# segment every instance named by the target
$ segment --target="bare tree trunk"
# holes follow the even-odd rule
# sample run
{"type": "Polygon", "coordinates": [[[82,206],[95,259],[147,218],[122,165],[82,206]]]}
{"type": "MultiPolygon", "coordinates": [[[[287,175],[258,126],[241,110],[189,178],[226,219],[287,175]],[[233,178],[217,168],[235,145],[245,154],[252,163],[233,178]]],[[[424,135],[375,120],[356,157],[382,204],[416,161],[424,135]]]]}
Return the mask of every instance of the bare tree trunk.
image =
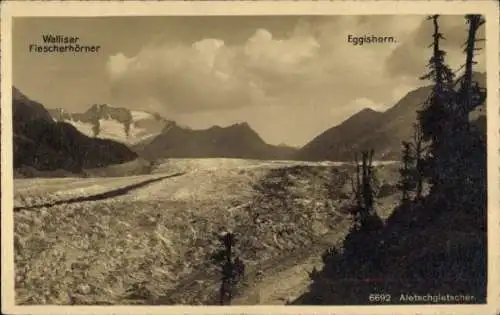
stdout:
{"type": "MultiPolygon", "coordinates": [[[[469,24],[468,36],[467,38],[465,51],[466,53],[466,58],[465,69],[462,86],[463,95],[462,95],[464,103],[461,109],[461,116],[467,116],[469,112],[473,109],[472,94],[472,71],[474,63],[474,52],[477,50],[476,45],[476,35],[477,31],[482,24],[484,24],[484,20],[482,19],[481,15],[469,15],[466,17],[469,24]]],[[[462,117],[462,119],[466,119],[469,117],[462,117]]]]}

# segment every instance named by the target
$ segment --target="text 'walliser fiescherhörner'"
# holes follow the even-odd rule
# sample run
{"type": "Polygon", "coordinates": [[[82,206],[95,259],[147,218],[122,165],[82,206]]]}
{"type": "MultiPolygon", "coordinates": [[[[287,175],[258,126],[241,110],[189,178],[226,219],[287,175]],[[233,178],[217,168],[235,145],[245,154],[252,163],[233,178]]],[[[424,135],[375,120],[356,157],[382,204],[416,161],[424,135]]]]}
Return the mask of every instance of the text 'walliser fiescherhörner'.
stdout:
{"type": "Polygon", "coordinates": [[[40,53],[98,53],[101,47],[100,45],[83,45],[79,44],[80,38],[76,36],[54,35],[50,34],[42,35],[43,45],[33,44],[29,44],[29,52],[40,53]]]}

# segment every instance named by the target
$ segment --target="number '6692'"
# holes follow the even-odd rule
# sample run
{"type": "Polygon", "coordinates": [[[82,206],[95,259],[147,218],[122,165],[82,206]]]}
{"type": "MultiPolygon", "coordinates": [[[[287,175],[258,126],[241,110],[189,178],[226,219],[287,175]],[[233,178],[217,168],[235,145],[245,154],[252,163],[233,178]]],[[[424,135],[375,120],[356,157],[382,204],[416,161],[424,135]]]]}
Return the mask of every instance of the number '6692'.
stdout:
{"type": "Polygon", "coordinates": [[[378,302],[387,303],[391,301],[391,296],[388,294],[370,294],[369,297],[369,301],[372,302],[378,302]]]}

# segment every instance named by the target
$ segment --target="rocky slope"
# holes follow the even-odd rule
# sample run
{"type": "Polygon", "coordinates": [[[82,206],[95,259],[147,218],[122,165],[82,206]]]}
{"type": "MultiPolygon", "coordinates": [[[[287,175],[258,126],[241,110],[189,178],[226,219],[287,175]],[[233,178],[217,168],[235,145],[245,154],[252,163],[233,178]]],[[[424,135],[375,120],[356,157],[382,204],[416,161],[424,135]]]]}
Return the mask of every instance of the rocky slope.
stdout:
{"type": "Polygon", "coordinates": [[[43,105],[26,97],[17,89],[13,86],[13,129],[14,169],[22,176],[24,171],[31,169],[42,171],[64,170],[72,173],[79,172],[86,168],[93,168],[117,164],[137,159],[137,154],[132,151],[124,145],[113,141],[93,138],[84,135],[73,126],[63,122],[55,122],[50,114],[43,105]]]}
{"type": "Polygon", "coordinates": [[[159,114],[111,106],[106,104],[96,104],[83,113],[72,113],[60,108],[48,110],[54,120],[68,123],[72,125],[87,136],[113,140],[129,145],[133,145],[155,136],[159,134],[171,122],[160,116],[159,114]]]}
{"type": "MultiPolygon", "coordinates": [[[[410,92],[392,107],[384,112],[379,112],[369,109],[364,109],[340,124],[325,131],[303,147],[297,154],[296,158],[302,160],[335,160],[339,161],[352,160],[354,152],[365,149],[375,149],[376,159],[393,160],[399,160],[401,151],[401,141],[410,139],[414,133],[412,125],[416,120],[417,116],[416,112],[426,100],[430,92],[431,87],[427,86],[416,89],[410,92]]],[[[471,119],[477,121],[481,128],[484,129],[486,113],[484,105],[471,115],[471,119]]],[[[486,75],[482,73],[475,73],[474,78],[482,88],[486,86],[486,75]]]]}
{"type": "Polygon", "coordinates": [[[202,130],[194,130],[179,126],[175,123],[166,127],[161,134],[145,145],[136,146],[135,149],[142,156],[148,159],[154,159],[170,157],[183,157],[191,158],[206,157],[239,158],[270,160],[290,159],[297,149],[284,146],[275,146],[265,143],[259,135],[246,123],[235,124],[227,127],[214,126],[208,129],[202,130]]]}

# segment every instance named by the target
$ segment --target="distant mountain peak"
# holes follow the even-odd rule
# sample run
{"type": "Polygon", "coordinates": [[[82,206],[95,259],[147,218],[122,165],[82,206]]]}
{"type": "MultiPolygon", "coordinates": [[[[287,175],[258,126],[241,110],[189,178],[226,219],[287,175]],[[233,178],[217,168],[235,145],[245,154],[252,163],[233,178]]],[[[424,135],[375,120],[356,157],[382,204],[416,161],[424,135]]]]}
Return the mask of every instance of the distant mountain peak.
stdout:
{"type": "Polygon", "coordinates": [[[26,122],[41,119],[47,121],[54,122],[49,112],[45,109],[43,105],[37,102],[32,100],[23,94],[20,90],[13,86],[12,85],[13,117],[14,122],[26,122]],[[13,106],[15,102],[16,106],[13,106]]]}
{"type": "Polygon", "coordinates": [[[12,86],[12,96],[14,99],[18,99],[20,97],[24,97],[24,95],[14,86],[12,86]]]}
{"type": "Polygon", "coordinates": [[[375,119],[375,117],[381,116],[383,113],[372,109],[367,107],[363,109],[354,114],[345,120],[342,124],[343,124],[347,122],[358,122],[363,123],[363,121],[372,120],[370,119],[375,119]]]}
{"type": "Polygon", "coordinates": [[[166,127],[163,132],[145,145],[141,145],[136,147],[143,156],[148,159],[171,157],[196,158],[205,157],[246,158],[259,159],[290,159],[296,151],[296,148],[274,146],[266,143],[257,132],[252,129],[248,123],[244,122],[240,122],[224,127],[215,125],[205,129],[193,129],[182,127],[174,123],[170,126],[166,127]]]}
{"type": "Polygon", "coordinates": [[[68,122],[74,126],[81,132],[91,137],[96,137],[104,139],[109,139],[127,144],[134,145],[153,136],[159,135],[166,126],[172,123],[158,114],[137,110],[132,110],[122,107],[113,106],[105,103],[94,104],[82,113],[70,113],[62,109],[52,109],[48,111],[56,121],[68,122]]]}
{"type": "Polygon", "coordinates": [[[360,112],[359,110],[358,114],[367,114],[376,113],[380,113],[380,112],[373,109],[369,107],[367,107],[363,108],[360,112]]]}
{"type": "Polygon", "coordinates": [[[32,101],[24,95],[19,89],[14,86],[12,86],[12,98],[13,100],[26,101],[32,101]]]}
{"type": "Polygon", "coordinates": [[[249,124],[247,123],[249,122],[238,122],[240,123],[235,123],[234,126],[244,127],[247,128],[251,128],[249,124]]]}
{"type": "Polygon", "coordinates": [[[231,125],[225,128],[227,129],[231,129],[248,130],[253,130],[250,125],[246,122],[240,122],[231,125]]]}

